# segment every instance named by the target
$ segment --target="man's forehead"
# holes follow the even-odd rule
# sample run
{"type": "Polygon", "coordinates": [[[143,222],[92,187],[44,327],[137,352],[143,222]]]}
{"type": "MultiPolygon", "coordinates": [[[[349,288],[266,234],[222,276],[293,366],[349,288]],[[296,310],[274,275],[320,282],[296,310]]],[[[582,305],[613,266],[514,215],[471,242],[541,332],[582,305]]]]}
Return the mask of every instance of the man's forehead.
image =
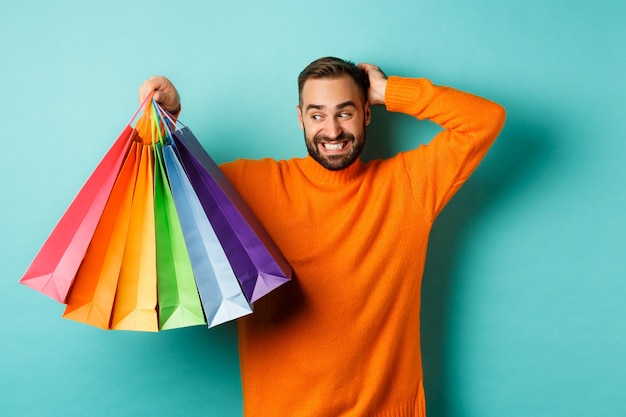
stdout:
{"type": "Polygon", "coordinates": [[[301,94],[302,105],[306,107],[307,105],[312,104],[319,106],[335,106],[350,101],[357,103],[361,103],[361,94],[357,85],[352,78],[346,75],[338,78],[316,78],[308,79],[303,86],[301,94]]]}

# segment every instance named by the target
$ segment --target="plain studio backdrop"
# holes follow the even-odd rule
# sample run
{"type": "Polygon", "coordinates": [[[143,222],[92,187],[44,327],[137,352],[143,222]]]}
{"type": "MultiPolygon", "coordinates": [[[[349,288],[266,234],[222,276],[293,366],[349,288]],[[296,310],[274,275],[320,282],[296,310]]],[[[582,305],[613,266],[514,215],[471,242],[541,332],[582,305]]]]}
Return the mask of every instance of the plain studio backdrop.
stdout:
{"type": "MultiPolygon", "coordinates": [[[[377,64],[389,74],[426,78],[496,100],[507,108],[508,118],[504,131],[478,170],[442,213],[432,233],[422,295],[423,352],[429,417],[626,416],[626,219],[626,123],[625,1],[447,0],[275,2],[241,1],[15,1],[0,4],[0,126],[2,130],[0,281],[0,416],[241,416],[241,396],[235,323],[209,329],[198,327],[155,333],[105,331],[61,318],[64,306],[17,283],[57,221],[137,108],[137,87],[155,73],[172,78],[183,99],[183,119],[218,163],[241,157],[288,158],[307,154],[296,118],[297,73],[314,58],[330,55],[377,64]]],[[[376,108],[365,158],[385,157],[429,141],[438,127],[376,108]]]]}

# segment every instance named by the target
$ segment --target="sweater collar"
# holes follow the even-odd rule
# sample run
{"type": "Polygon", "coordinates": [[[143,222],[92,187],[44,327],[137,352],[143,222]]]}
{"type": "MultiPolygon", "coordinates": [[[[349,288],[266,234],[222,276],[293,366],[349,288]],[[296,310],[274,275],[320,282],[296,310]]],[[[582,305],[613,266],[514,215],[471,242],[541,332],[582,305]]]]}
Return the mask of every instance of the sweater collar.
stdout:
{"type": "Polygon", "coordinates": [[[356,160],[352,165],[344,169],[336,171],[326,169],[316,161],[308,154],[306,157],[299,160],[300,170],[311,180],[318,183],[323,183],[329,185],[339,185],[351,182],[358,178],[364,172],[365,164],[360,159],[356,160]]]}

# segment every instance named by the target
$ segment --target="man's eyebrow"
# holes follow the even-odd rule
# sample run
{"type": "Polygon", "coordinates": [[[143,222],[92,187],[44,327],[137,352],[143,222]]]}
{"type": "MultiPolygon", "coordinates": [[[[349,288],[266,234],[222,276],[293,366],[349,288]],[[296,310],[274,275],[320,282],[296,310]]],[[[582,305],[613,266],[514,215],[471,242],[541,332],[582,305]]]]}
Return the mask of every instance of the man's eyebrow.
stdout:
{"type": "MultiPolygon", "coordinates": [[[[356,107],[355,101],[349,100],[339,104],[334,107],[338,110],[343,109],[347,107],[356,107]]],[[[306,108],[306,112],[312,109],[315,110],[323,110],[327,107],[323,105],[312,104],[308,104],[306,108]]]]}
{"type": "Polygon", "coordinates": [[[344,102],[336,106],[337,109],[342,109],[348,107],[356,107],[356,104],[351,100],[344,102]]]}
{"type": "Polygon", "coordinates": [[[322,110],[326,107],[322,105],[310,104],[306,106],[306,111],[313,109],[314,110],[322,110]]]}

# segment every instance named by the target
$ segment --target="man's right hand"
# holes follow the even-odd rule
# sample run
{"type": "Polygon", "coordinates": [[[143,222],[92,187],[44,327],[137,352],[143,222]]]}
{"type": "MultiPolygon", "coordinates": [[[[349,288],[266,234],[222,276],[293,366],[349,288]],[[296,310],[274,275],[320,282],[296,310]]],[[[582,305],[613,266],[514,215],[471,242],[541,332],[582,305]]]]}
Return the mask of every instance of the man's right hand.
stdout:
{"type": "Polygon", "coordinates": [[[144,82],[139,89],[139,102],[143,103],[146,98],[151,92],[155,92],[154,97],[155,101],[161,105],[167,111],[174,115],[179,115],[181,108],[180,97],[175,87],[166,77],[160,76],[153,76],[144,82]]]}

